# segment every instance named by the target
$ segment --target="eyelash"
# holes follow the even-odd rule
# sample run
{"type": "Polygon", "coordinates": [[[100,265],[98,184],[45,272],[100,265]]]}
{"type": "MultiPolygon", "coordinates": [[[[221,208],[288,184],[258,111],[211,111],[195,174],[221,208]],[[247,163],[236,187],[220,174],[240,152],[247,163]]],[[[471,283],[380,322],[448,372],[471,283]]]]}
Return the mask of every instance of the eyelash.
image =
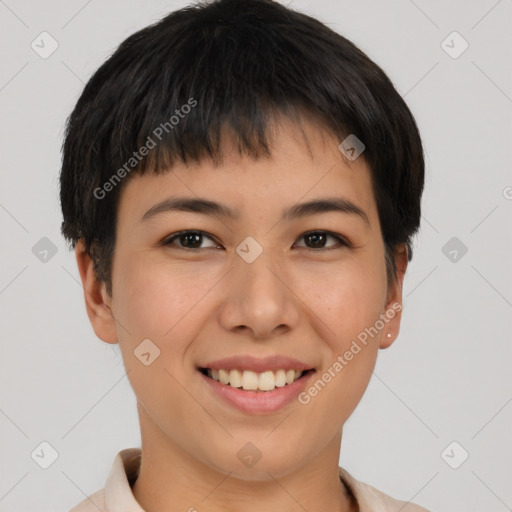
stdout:
{"type": "MultiPolygon", "coordinates": [[[[324,230],[312,230],[314,231],[309,231],[301,235],[298,239],[301,239],[307,236],[317,234],[323,234],[334,238],[338,241],[338,245],[322,248],[316,248],[300,247],[302,248],[317,252],[331,250],[343,247],[352,247],[352,245],[346,238],[332,232],[324,230]]],[[[186,230],[184,231],[177,232],[166,238],[161,242],[160,246],[168,246],[173,245],[173,241],[187,234],[193,234],[208,238],[216,243],[213,237],[203,231],[197,230],[186,230]]],[[[215,247],[202,248],[197,249],[177,246],[174,248],[176,248],[192,252],[197,252],[208,249],[212,249],[215,247]]]]}

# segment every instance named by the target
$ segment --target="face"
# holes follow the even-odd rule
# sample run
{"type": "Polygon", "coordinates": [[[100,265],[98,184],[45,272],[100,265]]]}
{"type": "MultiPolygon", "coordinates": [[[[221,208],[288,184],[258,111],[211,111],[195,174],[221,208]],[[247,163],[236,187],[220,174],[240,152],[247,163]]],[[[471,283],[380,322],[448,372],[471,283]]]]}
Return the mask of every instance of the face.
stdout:
{"type": "MultiPolygon", "coordinates": [[[[270,157],[253,160],[228,151],[220,168],[207,161],[188,167],[182,164],[161,175],[132,176],[121,196],[117,221],[116,245],[113,263],[113,297],[109,298],[102,287],[101,294],[114,316],[94,313],[92,304],[87,308],[97,336],[110,343],[119,342],[128,377],[137,397],[142,433],[159,437],[164,444],[207,466],[248,479],[268,478],[267,472],[280,476],[313,460],[341,435],[341,428],[365,392],[380,348],[387,347],[397,335],[400,315],[401,276],[394,285],[387,285],[384,246],[368,168],[361,157],[352,162],[343,159],[336,139],[314,127],[304,126],[311,153],[297,130],[283,122],[270,157]],[[291,385],[264,392],[225,389],[229,386],[214,381],[198,370],[223,358],[240,356],[260,359],[276,356],[293,358],[295,362],[269,360],[273,368],[288,369],[302,362],[309,371],[291,385]],[[209,208],[201,212],[155,206],[171,198],[200,199],[221,204],[235,215],[209,208]],[[338,201],[338,208],[296,208],[305,202],[338,201]],[[241,463],[241,448],[262,458],[253,468],[241,463]]],[[[248,361],[223,366],[243,370],[248,361]]]]}

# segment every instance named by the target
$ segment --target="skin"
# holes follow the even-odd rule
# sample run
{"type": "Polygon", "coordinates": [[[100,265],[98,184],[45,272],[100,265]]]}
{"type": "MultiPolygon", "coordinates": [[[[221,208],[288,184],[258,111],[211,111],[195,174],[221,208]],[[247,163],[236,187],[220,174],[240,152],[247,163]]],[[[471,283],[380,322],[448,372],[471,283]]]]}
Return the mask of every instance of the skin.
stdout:
{"type": "Polygon", "coordinates": [[[304,135],[288,121],[281,120],[270,158],[253,159],[238,156],[228,138],[224,139],[224,162],[216,169],[208,159],[188,167],[178,163],[167,174],[130,177],[121,195],[116,228],[116,246],[113,262],[113,295],[109,298],[104,284],[96,279],[91,261],[82,244],[76,246],[76,257],[84,288],[87,312],[96,335],[107,343],[119,343],[128,378],[137,398],[143,453],[140,475],[133,487],[134,496],[147,512],[198,510],[232,512],[327,510],[356,511],[339,479],[338,468],[343,426],[366,390],[379,350],[390,346],[399,332],[401,311],[305,406],[296,400],[275,413],[251,416],[219,401],[208,390],[196,368],[199,363],[234,355],[249,354],[259,357],[280,353],[307,362],[321,376],[366,328],[375,324],[381,314],[402,302],[402,283],[408,260],[405,247],[396,250],[397,280],[387,284],[384,248],[370,174],[362,156],[352,162],[343,158],[336,139],[319,127],[304,123],[304,135]],[[237,220],[188,212],[167,212],[141,223],[140,219],[148,209],[169,196],[201,197],[227,204],[241,213],[237,220]],[[288,221],[280,221],[282,208],[321,197],[345,197],[367,213],[369,226],[356,214],[326,212],[288,221]],[[200,249],[183,249],[188,240],[176,238],[173,245],[158,245],[171,234],[187,229],[202,230],[213,238],[191,239],[200,249]],[[147,337],[162,351],[150,366],[143,365],[132,352],[147,337]],[[250,265],[234,251],[247,236],[252,236],[264,250],[250,265]],[[250,468],[241,463],[236,453],[249,441],[261,452],[261,459],[250,468]],[[353,247],[344,246],[330,236],[316,246],[305,232],[327,230],[347,238],[353,247]]]}

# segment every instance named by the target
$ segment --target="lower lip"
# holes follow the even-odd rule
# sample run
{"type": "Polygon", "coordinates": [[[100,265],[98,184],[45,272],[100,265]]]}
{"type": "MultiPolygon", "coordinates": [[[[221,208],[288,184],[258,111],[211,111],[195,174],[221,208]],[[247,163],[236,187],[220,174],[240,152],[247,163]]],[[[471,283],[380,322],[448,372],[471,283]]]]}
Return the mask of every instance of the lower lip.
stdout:
{"type": "Polygon", "coordinates": [[[245,391],[239,388],[235,388],[221,383],[205,375],[199,369],[198,371],[210,390],[218,397],[230,405],[246,413],[253,414],[262,414],[275,412],[283,408],[294,400],[305,388],[310,378],[316,371],[311,371],[291,384],[270,391],[262,392],[245,391]]]}

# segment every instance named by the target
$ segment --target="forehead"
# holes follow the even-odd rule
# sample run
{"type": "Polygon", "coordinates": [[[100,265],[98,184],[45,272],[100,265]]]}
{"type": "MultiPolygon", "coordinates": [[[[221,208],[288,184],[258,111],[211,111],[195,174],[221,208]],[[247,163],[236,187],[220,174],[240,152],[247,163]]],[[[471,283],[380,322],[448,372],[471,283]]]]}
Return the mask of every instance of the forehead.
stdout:
{"type": "Polygon", "coordinates": [[[239,219],[245,216],[261,217],[266,214],[281,213],[287,206],[321,197],[344,198],[360,207],[373,223],[377,214],[370,171],[362,156],[351,162],[339,149],[340,141],[326,130],[307,122],[300,126],[282,120],[275,128],[270,147],[270,156],[262,156],[256,159],[238,153],[235,137],[223,133],[221,149],[222,159],[217,166],[209,158],[186,165],[181,162],[177,163],[167,172],[156,174],[150,172],[131,176],[121,195],[118,211],[118,219],[131,224],[138,222],[147,210],[161,201],[171,197],[199,197],[229,205],[230,209],[240,214],[239,219]]]}

